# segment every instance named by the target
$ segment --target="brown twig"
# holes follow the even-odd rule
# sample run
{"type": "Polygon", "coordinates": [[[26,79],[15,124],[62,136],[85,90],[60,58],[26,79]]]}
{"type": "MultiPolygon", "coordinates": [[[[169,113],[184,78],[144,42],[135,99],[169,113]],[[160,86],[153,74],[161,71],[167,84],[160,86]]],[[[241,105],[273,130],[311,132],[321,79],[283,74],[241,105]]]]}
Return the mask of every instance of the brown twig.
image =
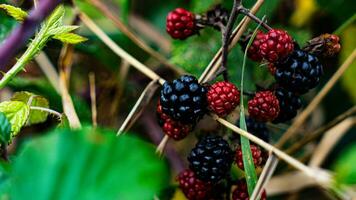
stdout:
{"type": "Polygon", "coordinates": [[[91,72],[90,74],[89,72],[89,79],[90,93],[91,103],[92,119],[92,123],[94,128],[98,127],[97,126],[97,118],[96,95],[95,77],[95,74],[91,72]]]}
{"type": "Polygon", "coordinates": [[[321,102],[328,93],[333,87],[343,74],[348,68],[352,64],[356,57],[356,49],[354,49],[352,53],[350,55],[336,72],[322,89],[314,98],[312,101],[300,115],[296,118],[294,122],[279,140],[276,145],[277,147],[281,147],[293,136],[314,110],[321,102]]]}

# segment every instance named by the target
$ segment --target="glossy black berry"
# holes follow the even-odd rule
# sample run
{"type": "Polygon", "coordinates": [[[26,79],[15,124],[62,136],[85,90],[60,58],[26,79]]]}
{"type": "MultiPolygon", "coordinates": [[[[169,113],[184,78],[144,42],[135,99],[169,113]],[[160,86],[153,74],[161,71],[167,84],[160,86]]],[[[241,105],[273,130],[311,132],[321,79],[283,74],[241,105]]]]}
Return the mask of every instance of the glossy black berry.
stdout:
{"type": "Polygon", "coordinates": [[[321,77],[323,73],[323,68],[321,64],[318,60],[317,57],[302,50],[295,50],[292,54],[288,56],[285,60],[279,63],[276,63],[276,68],[275,77],[278,83],[283,87],[291,91],[296,93],[303,94],[307,92],[311,89],[316,87],[319,83],[321,77]]]}
{"type": "Polygon", "coordinates": [[[230,148],[228,143],[222,138],[218,136],[206,136],[199,141],[188,157],[189,165],[190,169],[195,173],[200,180],[204,181],[217,182],[225,177],[230,172],[230,168],[232,164],[234,155],[233,151],[230,148]]]}
{"type": "MultiPolygon", "coordinates": [[[[252,134],[259,138],[268,143],[270,140],[270,133],[268,129],[267,128],[266,123],[257,121],[251,118],[246,118],[246,123],[247,131],[252,134]]],[[[232,140],[237,143],[240,143],[240,135],[236,133],[233,133],[230,138],[232,140]]],[[[237,121],[236,125],[239,127],[239,121],[237,121]]]]}
{"type": "Polygon", "coordinates": [[[183,123],[192,124],[196,123],[200,119],[202,118],[207,111],[207,103],[206,96],[207,90],[204,86],[200,85],[195,77],[187,75],[184,75],[172,82],[165,82],[162,88],[160,96],[160,102],[162,107],[162,111],[170,117],[175,120],[183,123]]]}
{"type": "Polygon", "coordinates": [[[275,91],[275,95],[278,99],[279,101],[280,111],[277,117],[273,122],[274,123],[281,123],[286,122],[294,118],[297,114],[298,110],[302,107],[302,103],[300,97],[294,93],[283,88],[277,88],[275,91]]]}

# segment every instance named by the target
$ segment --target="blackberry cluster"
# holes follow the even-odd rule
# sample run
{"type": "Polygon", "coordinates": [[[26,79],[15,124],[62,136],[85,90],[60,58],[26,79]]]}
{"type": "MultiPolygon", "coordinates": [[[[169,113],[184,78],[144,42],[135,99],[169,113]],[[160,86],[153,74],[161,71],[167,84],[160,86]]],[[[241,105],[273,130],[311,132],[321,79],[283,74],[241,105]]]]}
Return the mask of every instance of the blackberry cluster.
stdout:
{"type": "Polygon", "coordinates": [[[209,195],[210,197],[210,192],[212,188],[212,184],[208,183],[209,182],[204,182],[198,179],[195,174],[192,170],[187,169],[183,171],[177,176],[177,180],[179,184],[179,186],[182,191],[189,200],[203,200],[208,199],[209,195]]]}
{"type": "Polygon", "coordinates": [[[271,121],[273,121],[278,115],[280,109],[279,107],[279,103],[277,97],[270,91],[260,91],[255,94],[254,98],[248,101],[248,111],[250,115],[250,117],[262,122],[271,121]]]}
{"type": "Polygon", "coordinates": [[[281,123],[286,122],[294,118],[297,114],[298,110],[302,107],[302,103],[300,97],[294,93],[283,88],[279,87],[280,88],[275,89],[275,95],[279,101],[280,112],[279,113],[277,117],[273,122],[274,123],[281,123]]]}
{"type": "Polygon", "coordinates": [[[302,50],[296,50],[283,61],[275,64],[276,68],[275,77],[276,81],[283,87],[291,91],[299,94],[303,94],[307,92],[318,85],[321,77],[323,73],[323,68],[317,57],[309,53],[302,50]]]}
{"type": "Polygon", "coordinates": [[[267,128],[265,123],[261,122],[259,122],[255,120],[254,119],[249,117],[249,118],[246,119],[246,124],[248,132],[249,132],[253,134],[257,137],[261,139],[266,142],[269,142],[270,138],[270,134],[268,129],[267,128]]]}
{"type": "Polygon", "coordinates": [[[160,98],[160,102],[162,106],[162,111],[174,120],[180,122],[184,124],[195,124],[198,120],[202,118],[207,111],[207,103],[206,96],[207,90],[204,86],[200,85],[195,77],[188,75],[184,75],[172,82],[165,82],[162,88],[160,98]]]}
{"type": "Polygon", "coordinates": [[[190,36],[191,36],[197,33],[197,29],[195,21],[195,17],[194,14],[182,8],[178,8],[171,12],[167,15],[166,24],[166,30],[172,38],[177,39],[179,39],[183,40],[190,36]]]}
{"type": "Polygon", "coordinates": [[[215,183],[224,178],[230,171],[231,166],[233,161],[233,152],[230,148],[228,143],[222,138],[218,136],[206,136],[199,141],[194,148],[190,153],[188,157],[189,165],[190,168],[196,175],[200,180],[215,183]]]}
{"type": "Polygon", "coordinates": [[[207,94],[207,98],[210,111],[211,110],[219,116],[224,117],[233,111],[237,106],[240,102],[240,93],[236,86],[233,84],[229,82],[224,81],[222,82],[218,82],[209,87],[208,93],[207,94]]]}
{"type": "MultiPolygon", "coordinates": [[[[233,191],[232,198],[232,200],[249,200],[248,190],[247,188],[247,184],[245,179],[240,179],[242,180],[238,180],[236,184],[236,187],[233,191]]],[[[266,200],[267,198],[267,196],[265,190],[264,190],[261,195],[260,200],[266,200]]]]}
{"type": "MultiPolygon", "coordinates": [[[[252,144],[251,143],[250,147],[254,164],[257,167],[262,167],[267,159],[268,154],[266,152],[262,151],[260,147],[256,145],[252,144]]],[[[235,161],[238,167],[243,170],[244,168],[243,160],[243,156],[241,147],[238,147],[236,151],[235,157],[235,161]]]]}

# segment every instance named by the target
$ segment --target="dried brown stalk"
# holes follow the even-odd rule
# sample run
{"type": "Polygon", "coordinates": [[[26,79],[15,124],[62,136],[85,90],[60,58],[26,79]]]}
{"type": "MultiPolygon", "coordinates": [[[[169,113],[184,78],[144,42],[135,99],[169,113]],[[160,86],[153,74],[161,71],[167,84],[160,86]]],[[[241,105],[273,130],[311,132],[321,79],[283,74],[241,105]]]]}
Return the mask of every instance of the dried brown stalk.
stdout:
{"type": "Polygon", "coordinates": [[[145,108],[152,98],[159,85],[157,80],[152,80],[146,87],[139,98],[122,125],[119,130],[117,134],[118,135],[120,135],[124,133],[133,125],[141,114],[144,108],[145,108]]]}
{"type": "Polygon", "coordinates": [[[95,77],[95,74],[91,72],[90,74],[89,72],[89,79],[90,93],[91,103],[92,119],[92,123],[94,128],[98,127],[97,126],[97,118],[96,95],[95,77]]]}
{"type": "Polygon", "coordinates": [[[348,110],[340,115],[330,122],[324,126],[321,127],[310,133],[306,134],[306,136],[301,140],[297,142],[285,151],[288,154],[293,154],[299,150],[307,144],[312,141],[317,139],[318,138],[328,130],[338,124],[345,119],[355,114],[356,112],[356,106],[354,106],[348,110]]]}

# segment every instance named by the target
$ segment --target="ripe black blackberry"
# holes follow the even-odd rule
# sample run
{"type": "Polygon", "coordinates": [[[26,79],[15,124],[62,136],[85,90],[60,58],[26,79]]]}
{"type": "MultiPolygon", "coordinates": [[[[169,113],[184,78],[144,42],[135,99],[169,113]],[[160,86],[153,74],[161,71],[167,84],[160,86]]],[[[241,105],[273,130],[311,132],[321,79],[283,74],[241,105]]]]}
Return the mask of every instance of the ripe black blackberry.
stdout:
{"type": "Polygon", "coordinates": [[[165,82],[162,88],[160,98],[160,102],[162,107],[162,111],[174,120],[182,123],[189,124],[195,124],[198,120],[202,118],[207,111],[207,103],[206,96],[207,90],[204,86],[200,85],[195,77],[188,75],[184,75],[172,82],[165,82]]]}
{"type": "Polygon", "coordinates": [[[292,54],[288,56],[285,60],[279,63],[276,63],[276,67],[275,78],[280,85],[285,88],[291,91],[299,94],[303,94],[307,92],[318,85],[321,77],[323,73],[323,68],[317,57],[302,50],[295,50],[292,54]]]}
{"type": "Polygon", "coordinates": [[[280,111],[277,117],[273,122],[274,123],[281,123],[286,122],[294,118],[297,114],[298,110],[302,107],[302,103],[300,97],[292,92],[280,87],[275,90],[275,95],[278,99],[279,101],[280,111]]]}
{"type": "Polygon", "coordinates": [[[199,141],[188,157],[189,165],[190,169],[194,171],[198,178],[203,181],[209,181],[213,183],[217,182],[225,177],[230,171],[231,166],[233,161],[234,153],[230,148],[228,143],[224,139],[219,136],[206,136],[199,141]]]}
{"type": "MultiPolygon", "coordinates": [[[[246,123],[247,131],[252,134],[259,138],[268,143],[270,140],[270,134],[268,129],[267,128],[265,123],[257,121],[251,118],[246,118],[246,123]]],[[[234,141],[236,141],[236,143],[239,143],[240,139],[240,135],[236,133],[233,133],[230,139],[234,141]]],[[[239,127],[239,121],[235,124],[239,127]]]]}

